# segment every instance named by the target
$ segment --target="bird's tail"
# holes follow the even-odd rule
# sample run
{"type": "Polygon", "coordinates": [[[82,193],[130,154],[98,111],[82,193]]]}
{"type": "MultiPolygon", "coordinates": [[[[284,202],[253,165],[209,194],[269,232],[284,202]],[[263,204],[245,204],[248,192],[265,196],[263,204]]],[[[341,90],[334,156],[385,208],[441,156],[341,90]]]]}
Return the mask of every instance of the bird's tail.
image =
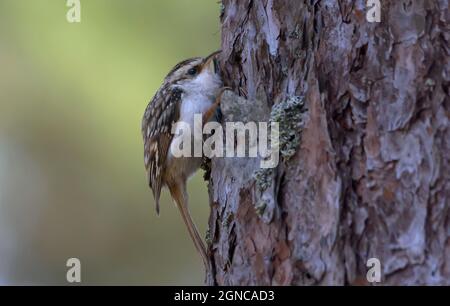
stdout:
{"type": "Polygon", "coordinates": [[[162,190],[158,189],[155,191],[152,187],[153,194],[155,201],[155,206],[156,212],[159,217],[160,214],[160,195],[161,191],[162,190]]]}
{"type": "Polygon", "coordinates": [[[208,261],[206,249],[204,244],[192,219],[188,207],[188,199],[187,194],[185,188],[181,187],[177,184],[173,184],[168,186],[172,196],[177,206],[180,211],[182,218],[188,229],[190,235],[198,252],[199,252],[206,267],[208,267],[208,261]]]}

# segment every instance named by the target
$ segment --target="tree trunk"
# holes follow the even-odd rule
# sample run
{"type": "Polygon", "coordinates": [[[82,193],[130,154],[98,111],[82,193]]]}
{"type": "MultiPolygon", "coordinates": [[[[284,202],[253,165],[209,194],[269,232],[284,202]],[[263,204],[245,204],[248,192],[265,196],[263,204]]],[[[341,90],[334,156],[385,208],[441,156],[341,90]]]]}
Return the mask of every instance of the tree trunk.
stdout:
{"type": "Polygon", "coordinates": [[[268,174],[269,186],[261,189],[257,177],[259,162],[249,158],[216,158],[212,159],[209,186],[211,208],[208,243],[212,268],[207,273],[207,284],[246,285],[366,284],[367,260],[374,257],[380,260],[382,277],[380,284],[450,284],[450,127],[449,82],[450,78],[448,0],[427,0],[381,1],[381,23],[368,23],[366,1],[334,0],[325,1],[313,0],[224,0],[222,6],[222,44],[221,65],[224,81],[240,97],[228,95],[221,104],[225,119],[257,120],[270,118],[274,105],[282,105],[286,116],[279,129],[293,129],[287,145],[294,145],[294,154],[282,155],[279,166],[268,174]],[[305,109],[290,107],[293,101],[302,101],[305,109]]]}

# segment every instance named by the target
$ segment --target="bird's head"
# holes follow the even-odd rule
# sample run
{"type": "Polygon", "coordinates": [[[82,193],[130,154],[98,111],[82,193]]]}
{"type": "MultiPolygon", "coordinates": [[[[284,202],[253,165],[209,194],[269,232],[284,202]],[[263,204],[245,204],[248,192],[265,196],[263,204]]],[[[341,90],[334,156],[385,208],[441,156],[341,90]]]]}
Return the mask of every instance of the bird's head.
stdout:
{"type": "Polygon", "coordinates": [[[218,91],[222,86],[222,82],[218,72],[218,67],[216,57],[221,51],[217,51],[204,58],[198,57],[185,60],[176,65],[168,74],[165,80],[166,83],[172,84],[172,86],[180,89],[184,92],[188,94],[192,92],[199,93],[212,94],[218,91]]]}

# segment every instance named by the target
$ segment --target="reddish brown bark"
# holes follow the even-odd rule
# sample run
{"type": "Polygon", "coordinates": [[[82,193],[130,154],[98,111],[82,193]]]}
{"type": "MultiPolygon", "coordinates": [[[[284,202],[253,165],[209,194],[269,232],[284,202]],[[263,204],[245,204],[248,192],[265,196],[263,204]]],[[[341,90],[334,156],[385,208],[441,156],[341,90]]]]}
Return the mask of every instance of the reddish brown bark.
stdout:
{"type": "Polygon", "coordinates": [[[294,156],[279,166],[274,174],[273,205],[267,220],[256,212],[256,184],[252,175],[259,165],[247,159],[228,161],[221,159],[212,159],[209,188],[211,203],[209,250],[213,269],[208,272],[208,283],[223,285],[258,285],[351,284],[365,282],[367,258],[375,257],[380,259],[382,267],[382,284],[450,284],[450,179],[449,31],[448,1],[382,1],[382,23],[369,23],[366,19],[366,1],[334,0],[320,1],[280,0],[242,1],[223,1],[222,21],[222,65],[225,83],[245,98],[250,110],[256,100],[270,107],[294,96],[305,96],[306,112],[301,141],[294,156]]]}

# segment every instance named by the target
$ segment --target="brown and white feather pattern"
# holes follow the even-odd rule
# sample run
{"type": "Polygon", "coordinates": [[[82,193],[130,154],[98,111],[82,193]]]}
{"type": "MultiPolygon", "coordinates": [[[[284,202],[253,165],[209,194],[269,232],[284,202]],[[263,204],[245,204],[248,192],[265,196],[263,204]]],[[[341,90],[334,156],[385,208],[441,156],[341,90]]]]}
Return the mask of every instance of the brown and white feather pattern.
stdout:
{"type": "Polygon", "coordinates": [[[173,137],[171,133],[172,124],[178,121],[182,90],[172,87],[168,83],[157,92],[152,100],[148,105],[145,111],[142,123],[142,133],[144,141],[144,156],[145,166],[147,171],[148,181],[153,193],[156,203],[156,210],[159,215],[159,200],[162,187],[164,182],[162,180],[169,147],[173,137]]]}
{"type": "MultiPolygon", "coordinates": [[[[190,123],[194,113],[202,113],[214,103],[214,96],[220,87],[221,83],[220,77],[206,70],[197,69],[199,73],[193,75],[188,72],[193,68],[201,68],[206,59],[195,57],[183,61],[177,64],[168,74],[164,80],[163,84],[147,107],[145,111],[142,123],[142,132],[144,140],[144,157],[148,178],[149,186],[151,187],[156,203],[156,209],[159,214],[159,201],[161,190],[167,182],[165,182],[166,176],[168,152],[173,136],[171,132],[172,125],[180,120],[184,120],[190,123]],[[185,100],[182,107],[182,99],[186,99],[185,100]]],[[[181,175],[188,177],[196,168],[194,164],[190,161],[186,169],[179,165],[178,169],[181,175]]]]}

